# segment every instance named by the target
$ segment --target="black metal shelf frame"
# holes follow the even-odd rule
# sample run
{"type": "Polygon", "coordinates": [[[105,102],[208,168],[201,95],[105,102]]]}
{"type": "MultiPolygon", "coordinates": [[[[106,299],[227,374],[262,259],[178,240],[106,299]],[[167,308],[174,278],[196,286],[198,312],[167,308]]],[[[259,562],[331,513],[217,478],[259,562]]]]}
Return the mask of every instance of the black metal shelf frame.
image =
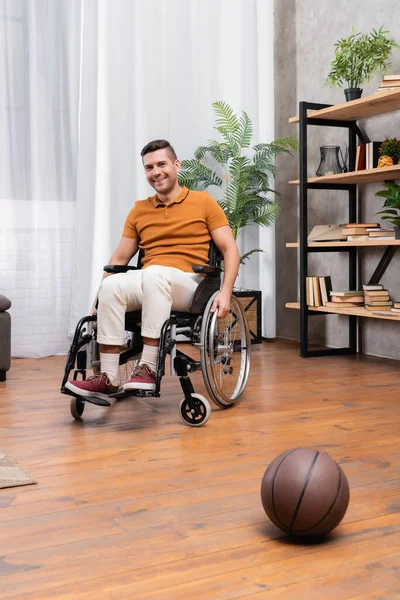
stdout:
{"type": "MultiPolygon", "coordinates": [[[[308,274],[308,254],[315,252],[348,252],[349,289],[357,289],[357,247],[323,247],[319,248],[307,246],[308,218],[308,189],[317,189],[343,190],[348,192],[348,222],[353,223],[357,221],[357,184],[349,184],[308,183],[307,174],[307,139],[309,126],[340,127],[348,129],[349,164],[349,171],[353,171],[355,167],[357,136],[361,143],[368,143],[369,139],[359,128],[356,121],[334,121],[307,117],[308,110],[318,110],[329,107],[332,105],[304,102],[299,102],[299,134],[300,148],[299,159],[300,228],[299,242],[300,254],[300,353],[302,357],[327,356],[349,354],[355,354],[358,350],[358,341],[357,316],[348,314],[348,346],[343,348],[309,350],[308,329],[308,317],[313,316],[322,316],[331,313],[326,313],[309,310],[306,301],[306,278],[308,274]]],[[[387,247],[369,282],[376,285],[379,281],[394,255],[396,247],[387,247]]]]}

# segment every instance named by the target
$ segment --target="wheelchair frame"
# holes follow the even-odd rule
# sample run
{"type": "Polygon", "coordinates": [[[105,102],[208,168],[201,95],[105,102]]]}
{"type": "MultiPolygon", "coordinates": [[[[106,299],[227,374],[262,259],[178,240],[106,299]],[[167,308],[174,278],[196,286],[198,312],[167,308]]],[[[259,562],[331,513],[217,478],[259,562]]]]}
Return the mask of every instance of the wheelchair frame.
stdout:
{"type": "MultiPolygon", "coordinates": [[[[178,375],[184,396],[180,404],[180,415],[183,421],[192,426],[204,425],[212,412],[208,401],[205,397],[195,393],[189,374],[202,369],[204,382],[212,399],[219,407],[226,408],[234,404],[242,393],[246,385],[250,366],[250,336],[243,308],[237,299],[232,295],[231,302],[235,308],[228,313],[232,318],[231,326],[227,326],[221,335],[216,333],[218,326],[217,314],[210,311],[214,299],[220,288],[220,267],[212,265],[208,266],[194,266],[193,270],[207,275],[198,287],[191,303],[190,312],[181,312],[173,311],[161,329],[156,368],[156,390],[139,390],[119,391],[109,397],[119,399],[133,396],[140,397],[160,397],[161,381],[165,373],[165,358],[170,354],[170,375],[178,375]],[[241,355],[238,383],[235,387],[232,398],[225,397],[218,389],[215,379],[214,369],[209,370],[208,365],[218,361],[222,367],[222,376],[233,374],[232,355],[240,349],[241,355]],[[178,334],[183,336],[200,349],[200,360],[195,360],[176,348],[178,334]],[[240,340],[229,341],[229,334],[240,321],[240,340]]],[[[74,418],[81,418],[86,402],[109,407],[111,402],[98,398],[77,396],[65,387],[71,371],[75,368],[73,379],[75,380],[80,376],[85,380],[87,369],[93,368],[94,372],[100,368],[98,343],[95,338],[97,315],[84,317],[78,322],[68,356],[61,386],[61,393],[71,396],[71,413],[74,418]]],[[[141,353],[143,344],[139,326],[141,311],[126,313],[125,329],[132,334],[128,348],[120,354],[120,365],[126,364],[130,360],[141,353]]],[[[137,267],[119,266],[106,266],[105,270],[112,273],[140,268],[140,255],[137,267]]],[[[210,263],[217,261],[218,255],[214,246],[210,251],[210,263]]]]}

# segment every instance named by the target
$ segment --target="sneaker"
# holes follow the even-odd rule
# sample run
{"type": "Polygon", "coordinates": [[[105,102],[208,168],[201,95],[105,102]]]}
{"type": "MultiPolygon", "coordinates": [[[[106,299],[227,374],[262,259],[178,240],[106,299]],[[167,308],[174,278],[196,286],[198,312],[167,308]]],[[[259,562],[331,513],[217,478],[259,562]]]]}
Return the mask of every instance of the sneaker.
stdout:
{"type": "Polygon", "coordinates": [[[138,365],[135,369],[130,380],[122,386],[124,391],[137,390],[148,390],[152,391],[156,389],[156,375],[154,371],[145,363],[138,365]]]}
{"type": "Polygon", "coordinates": [[[92,376],[85,380],[68,381],[65,386],[65,389],[70,391],[73,395],[77,395],[86,398],[96,398],[107,401],[109,400],[109,395],[117,392],[119,388],[111,384],[106,373],[101,372],[92,376]]]}

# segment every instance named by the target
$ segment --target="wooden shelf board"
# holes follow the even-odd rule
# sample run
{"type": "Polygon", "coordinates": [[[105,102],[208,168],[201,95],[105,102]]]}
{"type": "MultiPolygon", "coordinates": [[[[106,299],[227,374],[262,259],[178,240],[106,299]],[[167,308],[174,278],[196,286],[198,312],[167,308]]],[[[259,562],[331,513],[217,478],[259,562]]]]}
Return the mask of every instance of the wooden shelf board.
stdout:
{"type": "MultiPolygon", "coordinates": [[[[312,242],[308,243],[308,247],[330,247],[359,246],[395,246],[400,245],[400,238],[395,240],[386,240],[364,241],[348,241],[326,242],[312,242]]],[[[299,248],[300,245],[299,242],[290,242],[286,243],[286,247],[291,248],[299,248]]]]}
{"type": "MultiPolygon", "coordinates": [[[[334,120],[351,121],[370,117],[395,111],[400,109],[400,89],[389,91],[379,92],[366,97],[336,105],[323,109],[308,113],[308,118],[334,120]]],[[[299,123],[299,116],[289,118],[289,123],[299,123]]]]}
{"type": "MultiPolygon", "coordinates": [[[[308,178],[308,183],[314,183],[343,184],[354,184],[371,183],[381,181],[396,179],[400,178],[400,165],[392,165],[394,166],[349,172],[325,176],[308,178]]],[[[292,180],[288,183],[294,185],[299,185],[300,181],[298,180],[292,180]]]]}
{"type": "MultiPolygon", "coordinates": [[[[397,314],[389,312],[387,314],[383,312],[376,312],[369,311],[364,308],[358,307],[335,309],[330,308],[323,306],[319,307],[309,307],[309,310],[319,312],[347,315],[353,315],[361,317],[391,320],[400,321],[400,313],[397,314]]],[[[286,308],[295,309],[300,309],[300,303],[296,302],[290,302],[285,304],[286,308]]]]}

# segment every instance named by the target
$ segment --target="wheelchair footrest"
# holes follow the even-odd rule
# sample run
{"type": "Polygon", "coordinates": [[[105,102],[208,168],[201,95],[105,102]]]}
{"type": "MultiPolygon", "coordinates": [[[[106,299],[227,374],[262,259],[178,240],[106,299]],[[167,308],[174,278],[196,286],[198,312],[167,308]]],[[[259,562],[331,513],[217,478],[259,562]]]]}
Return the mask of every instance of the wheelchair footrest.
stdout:
{"type": "Polygon", "coordinates": [[[118,400],[131,397],[153,397],[156,395],[154,390],[130,390],[126,392],[124,391],[119,391],[115,393],[110,395],[110,399],[111,398],[118,400]]]}
{"type": "Polygon", "coordinates": [[[77,394],[72,393],[70,390],[64,388],[59,391],[62,393],[70,396],[75,397],[85,402],[87,402],[100,406],[108,407],[112,404],[107,400],[99,398],[93,397],[87,397],[81,396],[77,394]]]}

